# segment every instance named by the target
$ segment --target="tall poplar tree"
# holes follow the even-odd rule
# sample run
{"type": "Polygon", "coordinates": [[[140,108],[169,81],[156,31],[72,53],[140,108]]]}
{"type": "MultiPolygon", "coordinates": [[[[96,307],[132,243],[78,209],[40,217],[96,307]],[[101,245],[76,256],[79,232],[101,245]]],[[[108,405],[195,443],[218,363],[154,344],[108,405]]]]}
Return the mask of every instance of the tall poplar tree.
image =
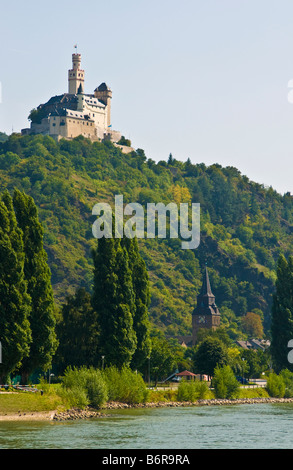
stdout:
{"type": "Polygon", "coordinates": [[[27,292],[27,285],[24,274],[24,258],[22,232],[17,225],[11,197],[7,191],[2,196],[0,202],[0,339],[2,347],[2,362],[0,365],[0,379],[2,383],[6,381],[9,375],[18,368],[25,357],[29,354],[31,342],[31,332],[29,320],[29,316],[31,309],[30,303],[31,299],[27,292]]]}
{"type": "Polygon", "coordinates": [[[91,294],[87,292],[85,288],[78,288],[74,296],[68,296],[62,307],[62,320],[57,326],[57,330],[59,341],[58,354],[58,361],[63,369],[69,366],[74,366],[78,367],[85,366],[96,366],[99,362],[97,356],[97,344],[99,331],[97,325],[96,313],[94,311],[91,304],[91,294]]]}
{"type": "Polygon", "coordinates": [[[148,310],[150,299],[149,278],[145,263],[139,252],[138,243],[136,238],[130,239],[125,237],[121,242],[123,246],[127,249],[132,277],[133,288],[135,297],[135,308],[133,318],[133,325],[137,338],[137,347],[132,359],[132,367],[139,369],[142,373],[147,365],[147,358],[150,357],[151,349],[150,328],[148,310]]]}
{"type": "Polygon", "coordinates": [[[93,308],[97,312],[99,328],[99,354],[105,357],[105,365],[114,365],[121,368],[124,365],[129,366],[136,348],[136,335],[133,326],[133,315],[135,308],[135,298],[132,283],[132,277],[129,265],[129,257],[126,249],[121,246],[120,239],[108,238],[102,238],[98,240],[97,248],[93,250],[94,270],[94,279],[93,308]]]}
{"type": "Polygon", "coordinates": [[[270,346],[274,370],[278,373],[283,369],[288,369],[293,371],[293,364],[289,364],[288,357],[289,350],[288,347],[288,341],[293,339],[293,257],[289,257],[287,261],[283,255],[278,259],[277,271],[276,290],[273,296],[271,330],[271,348],[270,346]]]}
{"type": "Polygon", "coordinates": [[[24,265],[24,274],[27,281],[27,290],[31,298],[32,308],[29,320],[32,333],[32,342],[29,355],[22,362],[21,373],[23,382],[27,382],[29,374],[36,368],[40,368],[46,371],[51,365],[53,356],[56,350],[58,344],[55,331],[55,311],[53,293],[51,282],[51,273],[47,261],[47,255],[43,245],[43,229],[38,217],[37,208],[32,198],[16,189],[13,196],[13,203],[16,215],[17,222],[23,233],[24,265]]]}

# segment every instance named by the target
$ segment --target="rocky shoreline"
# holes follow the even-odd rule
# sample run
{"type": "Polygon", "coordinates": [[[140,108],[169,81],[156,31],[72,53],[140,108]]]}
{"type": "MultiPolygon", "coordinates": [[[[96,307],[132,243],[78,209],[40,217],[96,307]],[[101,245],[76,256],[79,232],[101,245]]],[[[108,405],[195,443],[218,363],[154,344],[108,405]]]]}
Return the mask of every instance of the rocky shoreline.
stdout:
{"type": "Polygon", "coordinates": [[[74,409],[76,408],[68,410],[61,412],[55,413],[52,418],[55,421],[64,421],[82,419],[98,418],[107,416],[105,414],[100,412],[100,411],[88,409],[83,410],[81,409],[74,409]]]}
{"type": "Polygon", "coordinates": [[[137,408],[148,408],[171,407],[180,407],[201,406],[224,405],[250,404],[261,403],[293,403],[293,398],[283,398],[261,397],[256,397],[254,398],[230,399],[200,399],[194,402],[166,402],[164,401],[135,404],[129,404],[113,402],[108,403],[102,408],[106,409],[110,409],[137,408]]]}
{"type": "Polygon", "coordinates": [[[146,409],[151,408],[160,408],[167,407],[171,408],[178,407],[205,406],[237,405],[242,404],[278,403],[293,403],[293,398],[282,398],[260,397],[254,398],[232,399],[200,399],[195,402],[164,402],[164,401],[135,404],[131,404],[115,402],[110,402],[106,404],[99,410],[85,409],[86,410],[73,409],[57,413],[57,412],[51,417],[55,421],[64,421],[82,419],[99,418],[103,418],[111,415],[104,413],[108,410],[131,409],[135,409],[142,408],[146,409]]]}
{"type": "Polygon", "coordinates": [[[282,398],[260,397],[254,398],[230,399],[200,399],[195,402],[185,402],[165,401],[151,402],[136,404],[131,404],[116,402],[109,402],[99,409],[88,408],[83,410],[74,408],[69,410],[63,411],[31,412],[19,412],[16,414],[0,414],[0,421],[68,421],[84,419],[103,418],[111,416],[111,414],[107,414],[107,410],[136,409],[172,408],[186,407],[205,406],[240,405],[245,404],[276,403],[293,403],[293,398],[282,398]]]}

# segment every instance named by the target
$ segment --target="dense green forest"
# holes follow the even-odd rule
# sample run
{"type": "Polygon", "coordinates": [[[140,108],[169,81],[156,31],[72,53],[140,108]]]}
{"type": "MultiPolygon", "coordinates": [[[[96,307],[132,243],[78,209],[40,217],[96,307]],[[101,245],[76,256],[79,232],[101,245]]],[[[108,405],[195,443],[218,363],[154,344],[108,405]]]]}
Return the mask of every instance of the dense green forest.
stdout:
{"type": "Polygon", "coordinates": [[[0,142],[4,142],[8,139],[8,135],[2,132],[0,132],[0,142]]]}
{"type": "Polygon", "coordinates": [[[115,195],[123,195],[125,203],[138,202],[144,206],[150,202],[192,202],[201,204],[201,242],[196,250],[183,250],[179,239],[138,239],[139,249],[146,264],[149,276],[151,300],[149,311],[151,324],[167,335],[191,335],[191,316],[201,284],[203,268],[207,262],[213,292],[222,316],[222,322],[231,338],[247,338],[243,318],[249,311],[261,316],[265,333],[269,333],[272,297],[275,288],[276,264],[281,253],[286,257],[292,253],[293,200],[290,194],[281,195],[272,189],[251,181],[234,167],[224,168],[217,164],[207,166],[203,163],[192,164],[188,158],[184,162],[174,159],[171,154],[163,161],[157,163],[146,156],[142,148],[125,155],[110,142],[93,143],[81,137],[70,141],[62,140],[58,143],[48,136],[23,136],[14,133],[5,141],[0,143],[0,191],[18,189],[33,197],[44,229],[44,243],[52,276],[52,285],[57,306],[61,307],[67,295],[74,294],[77,288],[84,287],[91,292],[93,284],[93,260],[90,252],[97,242],[92,234],[92,225],[96,218],[92,213],[93,206],[98,202],[107,202],[113,205],[115,195]]]}

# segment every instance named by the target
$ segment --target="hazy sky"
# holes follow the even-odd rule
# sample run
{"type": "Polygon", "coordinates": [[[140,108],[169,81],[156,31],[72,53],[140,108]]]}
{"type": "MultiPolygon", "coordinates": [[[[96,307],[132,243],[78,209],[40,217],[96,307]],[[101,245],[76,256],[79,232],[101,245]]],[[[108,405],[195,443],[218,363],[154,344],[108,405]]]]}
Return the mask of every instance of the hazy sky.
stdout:
{"type": "Polygon", "coordinates": [[[218,164],[236,167],[251,180],[270,186],[282,193],[293,190],[293,106],[288,99],[288,82],[293,79],[293,0],[122,0],[103,1],[95,0],[53,0],[42,2],[34,0],[14,1],[0,0],[0,33],[2,101],[0,105],[0,130],[9,133],[28,126],[27,117],[31,109],[47,101],[50,97],[67,91],[67,72],[71,65],[71,55],[77,42],[85,73],[85,91],[90,94],[104,80],[113,90],[112,109],[112,127],[131,139],[134,148],[143,148],[148,158],[165,161],[171,152],[177,160],[218,164]]]}

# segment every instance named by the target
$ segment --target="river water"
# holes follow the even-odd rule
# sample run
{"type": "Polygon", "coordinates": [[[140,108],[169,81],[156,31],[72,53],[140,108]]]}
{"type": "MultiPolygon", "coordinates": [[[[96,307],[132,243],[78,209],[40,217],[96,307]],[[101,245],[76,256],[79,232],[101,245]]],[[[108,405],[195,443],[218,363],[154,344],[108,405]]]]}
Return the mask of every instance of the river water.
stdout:
{"type": "Polygon", "coordinates": [[[216,406],[120,410],[111,411],[109,416],[102,418],[62,422],[0,422],[0,449],[173,449],[293,449],[293,404],[246,404],[248,405],[216,406]]]}

